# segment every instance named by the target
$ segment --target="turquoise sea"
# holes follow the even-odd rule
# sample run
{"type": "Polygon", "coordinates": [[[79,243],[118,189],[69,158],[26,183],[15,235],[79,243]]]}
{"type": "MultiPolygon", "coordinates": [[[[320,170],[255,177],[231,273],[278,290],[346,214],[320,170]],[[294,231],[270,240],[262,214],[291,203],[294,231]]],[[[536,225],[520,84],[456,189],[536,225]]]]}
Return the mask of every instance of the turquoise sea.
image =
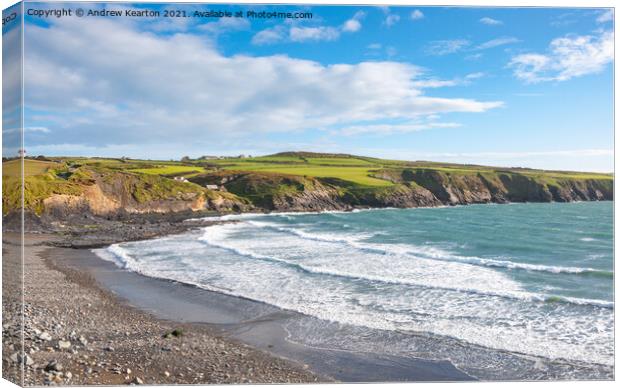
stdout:
{"type": "Polygon", "coordinates": [[[147,241],[118,244],[96,251],[101,257],[129,270],[149,276],[169,279],[299,312],[332,329],[319,332],[315,327],[290,327],[290,338],[319,346],[350,346],[354,349],[451,360],[459,367],[478,378],[490,378],[494,375],[485,366],[494,363],[504,368],[524,368],[522,378],[541,376],[555,363],[562,363],[567,377],[597,377],[596,373],[580,375],[582,369],[613,368],[614,293],[613,288],[613,202],[581,202],[577,203],[556,203],[460,206],[439,208],[363,210],[351,212],[249,214],[218,217],[231,221],[184,234],[147,241]],[[480,348],[515,355],[527,361],[521,364],[485,359],[480,348]],[[420,337],[451,340],[477,351],[454,352],[454,347],[430,346],[420,337]]]}

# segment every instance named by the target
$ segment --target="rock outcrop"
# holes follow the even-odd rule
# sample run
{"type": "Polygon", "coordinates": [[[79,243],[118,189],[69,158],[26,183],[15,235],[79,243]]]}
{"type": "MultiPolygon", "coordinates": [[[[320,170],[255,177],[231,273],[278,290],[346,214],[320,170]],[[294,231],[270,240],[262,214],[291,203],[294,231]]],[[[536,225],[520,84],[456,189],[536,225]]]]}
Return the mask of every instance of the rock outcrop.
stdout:
{"type": "MultiPolygon", "coordinates": [[[[373,177],[392,183],[384,186],[366,186],[335,178],[316,178],[304,176],[252,171],[230,171],[220,170],[193,176],[184,182],[157,175],[140,174],[110,169],[101,170],[82,168],[65,175],[26,177],[25,192],[26,215],[30,225],[36,226],[79,217],[96,217],[109,220],[120,220],[136,215],[161,215],[175,217],[181,214],[191,215],[196,212],[301,211],[347,210],[362,207],[371,208],[394,207],[399,208],[430,207],[446,205],[517,202],[561,202],[613,200],[613,179],[588,175],[553,174],[514,170],[505,171],[482,168],[477,171],[469,169],[451,169],[412,167],[379,169],[372,172],[373,177]],[[206,189],[207,185],[217,185],[217,190],[206,189]]],[[[20,182],[14,179],[3,183],[3,193],[18,192],[20,182]]],[[[21,198],[5,196],[3,202],[5,209],[18,206],[21,198]]],[[[20,218],[11,212],[4,213],[5,221],[20,218]]]]}
{"type": "Polygon", "coordinates": [[[255,207],[266,210],[287,211],[304,211],[341,210],[356,207],[395,207],[400,208],[429,207],[449,205],[518,202],[559,202],[613,200],[613,179],[558,179],[550,180],[513,172],[502,172],[492,171],[476,173],[468,172],[462,174],[429,169],[387,169],[374,172],[374,177],[392,182],[392,187],[361,187],[339,179],[331,178],[314,178],[262,172],[233,172],[223,171],[197,176],[191,179],[194,183],[223,185],[228,191],[252,202],[255,207]]]}

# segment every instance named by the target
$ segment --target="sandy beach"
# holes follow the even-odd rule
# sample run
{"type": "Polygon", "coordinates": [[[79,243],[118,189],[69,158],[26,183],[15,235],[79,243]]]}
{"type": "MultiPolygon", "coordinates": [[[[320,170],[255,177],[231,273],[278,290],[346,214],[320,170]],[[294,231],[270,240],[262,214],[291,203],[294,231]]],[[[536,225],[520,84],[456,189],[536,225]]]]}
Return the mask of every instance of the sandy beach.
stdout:
{"type": "MultiPolygon", "coordinates": [[[[53,237],[44,235],[28,235],[25,242],[25,332],[26,366],[24,377],[24,385],[61,384],[87,385],[94,384],[204,384],[227,383],[293,383],[325,381],[298,364],[286,361],[227,338],[206,325],[181,323],[159,319],[148,313],[131,307],[97,285],[93,278],[86,273],[54,265],[48,258],[51,249],[61,250],[41,244],[53,237]],[[181,333],[178,337],[166,333],[181,333]]],[[[5,306],[3,367],[4,376],[14,381],[19,378],[19,364],[15,363],[19,336],[18,309],[12,309],[19,303],[10,303],[5,306]]],[[[11,262],[18,257],[18,235],[6,233],[4,237],[4,258],[5,296],[20,297],[15,279],[20,276],[20,266],[11,262]]]]}

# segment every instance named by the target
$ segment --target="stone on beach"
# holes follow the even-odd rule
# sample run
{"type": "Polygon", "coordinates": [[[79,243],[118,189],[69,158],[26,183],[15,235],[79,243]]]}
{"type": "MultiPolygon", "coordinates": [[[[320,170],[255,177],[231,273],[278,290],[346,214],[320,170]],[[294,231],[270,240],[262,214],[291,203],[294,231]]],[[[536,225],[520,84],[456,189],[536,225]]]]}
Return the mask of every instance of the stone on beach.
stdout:
{"type": "Polygon", "coordinates": [[[63,368],[62,367],[57,361],[58,360],[51,360],[46,366],[44,369],[46,372],[62,371],[63,368]]]}
{"type": "Polygon", "coordinates": [[[41,332],[38,336],[39,339],[46,341],[50,341],[52,340],[52,336],[49,333],[45,332],[41,332]]]}

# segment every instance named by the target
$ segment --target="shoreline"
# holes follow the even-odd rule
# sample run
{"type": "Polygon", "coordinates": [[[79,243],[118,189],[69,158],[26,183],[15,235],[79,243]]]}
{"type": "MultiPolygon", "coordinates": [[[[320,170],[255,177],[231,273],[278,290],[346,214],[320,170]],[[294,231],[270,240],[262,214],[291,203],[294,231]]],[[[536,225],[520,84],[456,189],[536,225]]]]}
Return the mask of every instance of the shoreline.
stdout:
{"type": "Polygon", "coordinates": [[[316,348],[287,339],[286,323],[303,318],[302,314],[277,308],[266,304],[203,289],[183,283],[149,277],[121,269],[87,250],[73,250],[69,252],[62,248],[54,248],[49,252],[47,260],[68,269],[88,272],[101,285],[112,292],[121,302],[148,312],[158,319],[192,325],[206,325],[218,331],[226,338],[241,342],[275,357],[289,360],[295,364],[304,365],[310,371],[328,381],[364,382],[369,381],[468,381],[473,379],[446,361],[432,361],[406,357],[375,355],[362,352],[341,351],[330,349],[316,348]]]}
{"type": "MultiPolygon", "coordinates": [[[[512,362],[518,364],[518,371],[503,370],[504,373],[488,373],[479,369],[480,366],[471,368],[465,367],[463,356],[454,358],[457,363],[449,361],[452,366],[457,365],[456,370],[463,371],[462,379],[451,377],[449,381],[459,381],[473,379],[468,373],[475,371],[473,375],[484,380],[506,380],[511,381],[529,379],[581,379],[585,378],[599,380],[607,380],[610,372],[613,377],[613,366],[594,363],[590,364],[579,361],[560,358],[552,359],[498,349],[486,348],[462,342],[455,338],[442,337],[433,339],[425,338],[429,342],[441,342],[444,349],[449,347],[466,348],[470,351],[474,351],[476,355],[495,363],[494,356],[503,359],[498,365],[502,364],[509,367],[512,362]],[[600,372],[595,371],[600,368],[600,372]]],[[[154,278],[134,273],[140,277],[146,277],[152,280],[167,283],[169,287],[197,289],[206,295],[221,295],[229,300],[246,299],[242,297],[228,296],[225,292],[209,291],[190,284],[173,281],[166,279],[154,278]]],[[[437,359],[444,359],[446,352],[436,353],[431,350],[417,360],[426,361],[437,359]]],[[[216,218],[221,222],[241,222],[242,220],[235,219],[235,215],[225,215],[216,218]],[[232,219],[221,220],[228,216],[232,219]]],[[[344,381],[399,381],[382,379],[376,380],[358,380],[354,377],[344,375],[344,381]]],[[[248,216],[287,214],[294,214],[291,212],[274,212],[270,213],[252,213],[248,216]]],[[[424,333],[410,333],[414,337],[426,337],[424,333]]],[[[395,358],[416,359],[416,356],[407,354],[406,357],[397,357],[395,358]]],[[[247,303],[262,303],[247,299],[247,303]]],[[[113,263],[103,259],[100,259],[115,267],[113,263]]],[[[315,214],[327,213],[325,212],[311,212],[315,214]]],[[[450,355],[446,360],[453,360],[450,355]]],[[[371,210],[386,210],[384,209],[367,209],[371,210]]],[[[242,218],[246,214],[239,214],[242,218]]],[[[432,379],[428,381],[442,381],[432,379]]],[[[411,381],[423,381],[421,380],[407,380],[411,381]]],[[[293,315],[298,313],[292,311],[293,315]]]]}
{"type": "MultiPolygon", "coordinates": [[[[271,212],[267,213],[246,213],[210,214],[203,218],[186,218],[175,214],[176,221],[171,228],[156,226],[158,233],[149,235],[153,229],[147,229],[148,235],[138,232],[136,238],[101,241],[105,231],[83,231],[89,236],[87,244],[66,244],[68,236],[26,233],[26,244],[45,265],[44,275],[49,271],[59,272],[79,289],[78,294],[93,292],[103,295],[117,308],[130,310],[152,325],[167,325],[169,331],[179,327],[207,335],[200,341],[222,340],[225,348],[233,346],[249,347],[264,358],[284,362],[286,366],[276,368],[270,380],[223,372],[190,380],[182,373],[173,380],[162,374],[143,378],[144,383],[198,383],[261,382],[265,383],[341,381],[350,382],[377,381],[465,381],[475,379],[449,361],[432,361],[425,358],[390,356],[348,350],[340,351],[309,346],[290,338],[284,323],[299,319],[301,314],[284,310],[259,302],[207,290],[183,283],[154,278],[123,270],[99,257],[89,250],[129,241],[145,240],[183,233],[217,224],[238,222],[234,217],[308,212],[271,212]],[[278,380],[287,376],[295,376],[295,380],[278,380]]],[[[116,375],[119,367],[115,366],[99,375],[88,377],[73,371],[73,378],[64,382],[69,384],[113,383],[123,376],[122,384],[129,382],[138,374],[116,375]]],[[[136,230],[135,224],[116,221],[112,225],[136,230]]],[[[108,309],[103,309],[103,316],[109,321],[118,321],[118,317],[110,314],[108,309]]],[[[487,357],[505,352],[478,348],[476,352],[488,352],[487,357]]],[[[25,379],[32,378],[40,382],[41,377],[36,372],[25,379]]],[[[236,365],[230,362],[220,366],[225,370],[236,365]]],[[[357,211],[386,210],[386,208],[365,208],[357,211]]],[[[448,341],[448,346],[460,347],[464,344],[448,341]]],[[[41,345],[36,333],[32,335],[35,345],[41,345]]],[[[159,341],[160,334],[148,339],[151,343],[159,341]]],[[[58,354],[58,344],[46,347],[48,353],[50,347],[58,354]]],[[[509,375],[498,380],[519,380],[509,375]]],[[[45,368],[35,361],[34,370],[45,368]]],[[[171,351],[162,346],[157,353],[171,351]]],[[[68,339],[74,344],[77,336],[68,339]]],[[[77,367],[85,372],[83,363],[77,367]]],[[[553,372],[546,378],[555,379],[553,372]]],[[[83,351],[78,344],[75,351],[83,351]]],[[[115,237],[124,236],[121,231],[115,237]]],[[[143,350],[146,354],[154,349],[143,350]]],[[[104,351],[104,355],[115,356],[104,351]]],[[[50,374],[43,373],[43,379],[50,374]]]]}
{"type": "MultiPolygon", "coordinates": [[[[43,218],[28,213],[24,214],[24,227],[28,234],[36,235],[41,234],[53,235],[58,238],[48,244],[52,246],[81,249],[103,248],[112,244],[127,242],[153,239],[187,232],[193,229],[204,227],[221,223],[236,222],[235,217],[242,217],[268,215],[342,213],[389,210],[436,209],[458,207],[492,205],[508,205],[526,203],[565,203],[551,201],[547,202],[497,202],[446,204],[431,206],[401,207],[372,207],[362,206],[343,209],[338,208],[319,210],[283,210],[226,212],[204,211],[165,213],[127,213],[115,218],[95,216],[88,214],[81,216],[69,216],[65,221],[43,218]],[[230,216],[233,220],[224,220],[230,216]]],[[[4,232],[19,232],[11,227],[12,224],[22,222],[20,217],[15,218],[15,214],[10,214],[3,216],[4,232]]],[[[614,200],[597,200],[595,201],[572,201],[566,203],[609,202],[614,200]]]]}
{"type": "MultiPolygon", "coordinates": [[[[55,236],[26,234],[24,261],[25,326],[24,339],[26,356],[24,380],[20,381],[19,363],[12,358],[18,358],[19,320],[5,313],[3,344],[3,376],[23,385],[59,384],[63,385],[120,384],[212,384],[235,383],[301,383],[332,381],[326,377],[313,374],[303,365],[279,358],[229,337],[214,326],[158,318],[148,311],[132,306],[104,287],[88,272],[63,265],[62,258],[74,254],[80,259],[90,251],[46,246],[47,242],[55,236]],[[176,331],[179,336],[167,335],[176,331]]],[[[18,235],[5,233],[3,239],[5,276],[16,275],[7,272],[16,269],[8,266],[7,260],[18,259],[19,246],[12,242],[18,235]]]]}

